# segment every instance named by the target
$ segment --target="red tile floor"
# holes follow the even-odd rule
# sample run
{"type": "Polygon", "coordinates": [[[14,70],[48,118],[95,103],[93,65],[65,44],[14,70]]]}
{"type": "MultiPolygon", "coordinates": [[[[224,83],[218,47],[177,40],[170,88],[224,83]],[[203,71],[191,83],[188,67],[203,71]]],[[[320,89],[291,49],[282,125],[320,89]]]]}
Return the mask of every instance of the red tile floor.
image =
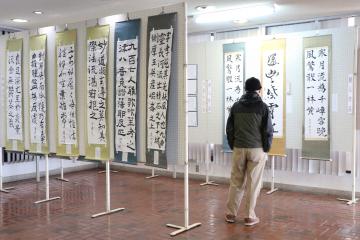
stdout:
{"type": "Polygon", "coordinates": [[[349,206],[337,201],[335,196],[279,191],[272,195],[267,195],[262,191],[257,208],[257,213],[261,220],[259,225],[251,227],[244,227],[241,219],[235,224],[227,224],[224,220],[224,205],[227,194],[227,185],[200,187],[198,181],[190,181],[190,223],[201,222],[202,226],[172,238],[168,234],[174,230],[164,227],[168,223],[183,225],[183,180],[161,177],[150,180],[145,180],[145,175],[136,173],[122,172],[111,174],[112,188],[112,208],[125,207],[124,211],[91,220],[91,215],[104,210],[105,175],[97,173],[97,169],[68,174],[65,176],[72,182],[66,183],[51,179],[51,196],[62,196],[61,200],[35,206],[34,201],[44,198],[44,181],[37,183],[33,180],[20,181],[15,183],[8,183],[4,186],[14,186],[17,188],[8,194],[0,193],[0,240],[24,239],[28,240],[35,239],[69,239],[128,239],[150,240],[161,239],[195,239],[223,240],[254,239],[288,239],[293,240],[302,239],[360,239],[360,205],[349,206]]]}

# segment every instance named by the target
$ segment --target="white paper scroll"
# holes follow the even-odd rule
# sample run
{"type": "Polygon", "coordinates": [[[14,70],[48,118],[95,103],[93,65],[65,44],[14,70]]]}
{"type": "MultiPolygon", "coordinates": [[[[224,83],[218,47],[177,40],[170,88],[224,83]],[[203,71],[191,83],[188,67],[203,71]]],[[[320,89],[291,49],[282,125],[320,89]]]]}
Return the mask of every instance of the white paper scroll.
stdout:
{"type": "Polygon", "coordinates": [[[154,30],[150,32],[148,72],[147,103],[147,148],[152,149],[165,150],[166,140],[166,135],[167,117],[169,80],[171,71],[171,56],[172,46],[173,28],[168,29],[154,30]]]}
{"type": "Polygon", "coordinates": [[[30,127],[31,143],[41,144],[45,144],[47,142],[46,131],[46,125],[47,127],[46,118],[46,94],[45,71],[45,49],[39,50],[30,50],[30,77],[29,81],[30,101],[30,127]]]}
{"type": "Polygon", "coordinates": [[[107,58],[108,38],[100,38],[98,39],[88,40],[87,43],[87,108],[88,106],[87,115],[87,126],[88,144],[107,144],[106,131],[106,90],[107,58]]]}
{"type": "Polygon", "coordinates": [[[116,69],[116,95],[115,102],[116,100],[115,113],[115,141],[116,151],[136,153],[136,147],[136,97],[137,93],[136,88],[138,58],[138,39],[130,39],[132,40],[117,41],[117,45],[116,52],[117,50],[116,69]]]}
{"type": "Polygon", "coordinates": [[[270,112],[272,120],[274,131],[274,137],[283,138],[283,130],[284,124],[283,120],[284,98],[284,51],[281,49],[276,49],[269,51],[263,51],[263,64],[262,62],[263,69],[262,78],[263,98],[264,102],[268,105],[270,112]]]}
{"type": "Polygon", "coordinates": [[[22,62],[22,58],[21,51],[8,51],[7,54],[7,138],[13,140],[23,140],[23,135],[22,104],[22,68],[21,64],[22,62]]]}
{"type": "Polygon", "coordinates": [[[230,110],[234,103],[240,99],[243,94],[244,90],[244,51],[239,51],[235,52],[230,52],[224,53],[224,98],[225,107],[224,111],[225,111],[224,115],[225,119],[224,124],[225,122],[225,128],[226,130],[226,125],[230,110]]]}
{"type": "Polygon", "coordinates": [[[76,112],[75,77],[75,49],[74,44],[70,45],[58,46],[57,49],[57,94],[58,128],[58,140],[60,144],[77,144],[76,112]]]}
{"type": "Polygon", "coordinates": [[[304,88],[305,92],[304,97],[304,114],[305,140],[328,140],[328,131],[329,95],[328,83],[329,79],[328,65],[329,55],[328,46],[323,47],[309,48],[305,48],[304,59],[304,84],[304,88]]]}

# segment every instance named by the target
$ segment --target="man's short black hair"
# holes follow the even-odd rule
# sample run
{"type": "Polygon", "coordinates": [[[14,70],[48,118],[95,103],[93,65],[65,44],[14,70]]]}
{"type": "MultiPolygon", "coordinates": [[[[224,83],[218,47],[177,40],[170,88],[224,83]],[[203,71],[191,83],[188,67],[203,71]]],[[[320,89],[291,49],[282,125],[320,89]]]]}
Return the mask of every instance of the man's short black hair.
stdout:
{"type": "Polygon", "coordinates": [[[259,79],[255,78],[256,77],[252,77],[248,79],[247,79],[245,83],[245,90],[251,92],[253,92],[261,89],[262,87],[259,79]]]}

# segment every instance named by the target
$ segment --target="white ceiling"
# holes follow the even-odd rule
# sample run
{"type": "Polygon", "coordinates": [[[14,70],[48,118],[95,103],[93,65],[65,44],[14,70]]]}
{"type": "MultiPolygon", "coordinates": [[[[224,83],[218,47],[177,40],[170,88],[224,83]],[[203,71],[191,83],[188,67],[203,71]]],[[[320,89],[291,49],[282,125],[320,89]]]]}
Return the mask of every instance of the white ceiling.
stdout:
{"type": "MultiPolygon", "coordinates": [[[[94,18],[146,9],[159,7],[181,2],[183,0],[0,0],[0,27],[10,27],[22,29],[29,29],[57,24],[71,23],[94,18]],[[30,21],[27,23],[15,23],[10,20],[14,18],[24,18],[30,21]],[[35,10],[40,10],[44,12],[42,16],[31,13],[35,10]]],[[[191,16],[197,14],[195,7],[199,5],[212,5],[217,7],[217,9],[240,7],[244,5],[257,3],[270,2],[269,0],[187,0],[188,5],[189,25],[189,32],[197,32],[252,26],[262,24],[278,23],[284,21],[294,21],[327,16],[356,14],[360,12],[360,0],[273,0],[278,6],[275,14],[271,16],[254,19],[243,25],[236,25],[232,23],[205,25],[196,24],[191,16]]]]}

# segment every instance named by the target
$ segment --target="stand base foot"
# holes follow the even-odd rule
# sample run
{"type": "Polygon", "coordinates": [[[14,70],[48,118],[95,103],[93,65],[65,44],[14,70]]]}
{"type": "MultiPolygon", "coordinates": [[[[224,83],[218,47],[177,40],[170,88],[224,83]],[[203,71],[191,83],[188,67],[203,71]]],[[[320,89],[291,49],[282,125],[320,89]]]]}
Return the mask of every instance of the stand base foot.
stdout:
{"type": "Polygon", "coordinates": [[[212,181],[207,181],[209,182],[201,183],[200,186],[212,185],[213,186],[219,186],[219,184],[215,183],[212,181]]]}
{"type": "Polygon", "coordinates": [[[144,177],[147,179],[151,179],[157,177],[159,177],[159,175],[151,175],[153,176],[144,177]]]}
{"type": "MultiPolygon", "coordinates": [[[[107,171],[105,170],[101,170],[103,171],[99,171],[98,174],[104,173],[107,171]]],[[[114,170],[109,171],[113,173],[117,173],[120,171],[114,170]]]]}
{"type": "Polygon", "coordinates": [[[91,218],[94,218],[103,216],[112,214],[116,212],[122,211],[126,208],[118,208],[116,209],[115,209],[108,211],[92,215],[91,218]]]}
{"type": "Polygon", "coordinates": [[[55,197],[51,198],[42,200],[40,200],[33,203],[38,204],[51,201],[56,200],[61,198],[59,197],[55,197]]]}
{"type": "Polygon", "coordinates": [[[9,189],[10,190],[16,189],[13,187],[7,187],[9,188],[4,188],[0,189],[0,192],[7,193],[9,193],[9,189]]]}
{"type": "Polygon", "coordinates": [[[60,181],[69,182],[69,180],[64,178],[58,177],[59,178],[55,178],[60,181]]]}
{"type": "Polygon", "coordinates": [[[170,236],[175,236],[181,233],[188,231],[201,225],[201,223],[195,223],[191,225],[190,225],[187,227],[180,226],[172,224],[168,224],[165,226],[172,228],[179,229],[175,231],[171,233],[170,232],[170,236]]]}
{"type": "Polygon", "coordinates": [[[268,194],[268,195],[273,193],[277,191],[278,189],[279,188],[276,188],[272,189],[269,191],[265,193],[268,194]]]}
{"type": "Polygon", "coordinates": [[[359,199],[355,198],[355,200],[351,200],[347,199],[337,198],[337,200],[346,202],[347,205],[352,205],[357,203],[359,199]]]}

